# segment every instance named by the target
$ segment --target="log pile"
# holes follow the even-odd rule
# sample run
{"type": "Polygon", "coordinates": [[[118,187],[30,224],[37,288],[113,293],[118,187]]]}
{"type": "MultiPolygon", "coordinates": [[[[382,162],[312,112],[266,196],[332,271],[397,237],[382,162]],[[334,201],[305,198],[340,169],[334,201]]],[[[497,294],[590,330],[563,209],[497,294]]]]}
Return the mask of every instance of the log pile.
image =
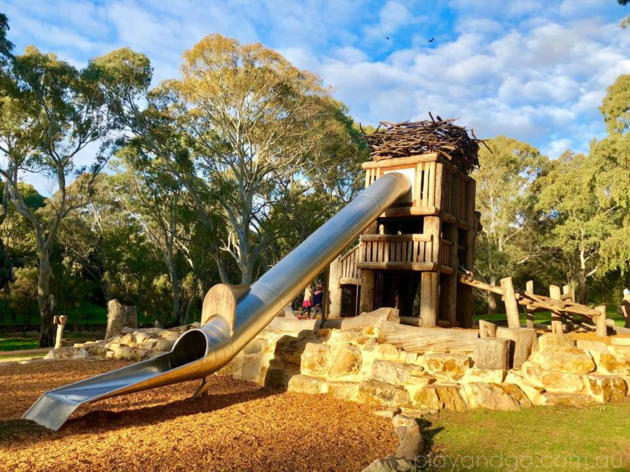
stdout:
{"type": "Polygon", "coordinates": [[[483,141],[476,138],[472,129],[470,137],[466,128],[454,124],[455,119],[441,119],[438,115],[436,119],[429,113],[431,119],[422,121],[397,123],[381,122],[373,134],[364,134],[370,147],[372,159],[376,161],[387,159],[436,152],[450,161],[466,174],[479,166],[478,156],[479,146],[483,141]]]}

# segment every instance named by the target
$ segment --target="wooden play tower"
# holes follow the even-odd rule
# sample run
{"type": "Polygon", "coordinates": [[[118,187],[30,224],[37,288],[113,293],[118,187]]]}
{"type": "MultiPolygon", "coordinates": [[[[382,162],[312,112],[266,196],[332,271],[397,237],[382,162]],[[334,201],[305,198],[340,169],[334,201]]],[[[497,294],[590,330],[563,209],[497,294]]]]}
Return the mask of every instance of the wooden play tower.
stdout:
{"type": "Polygon", "coordinates": [[[409,195],[385,211],[360,237],[359,243],[331,264],[329,276],[329,317],[350,316],[385,306],[398,307],[401,317],[415,317],[420,326],[472,327],[472,287],[459,282],[458,269],[472,270],[478,221],[475,211],[475,181],[447,158],[436,152],[403,157],[385,158],[364,163],[366,188],[387,172],[400,172],[408,176],[413,185],[409,195]]]}

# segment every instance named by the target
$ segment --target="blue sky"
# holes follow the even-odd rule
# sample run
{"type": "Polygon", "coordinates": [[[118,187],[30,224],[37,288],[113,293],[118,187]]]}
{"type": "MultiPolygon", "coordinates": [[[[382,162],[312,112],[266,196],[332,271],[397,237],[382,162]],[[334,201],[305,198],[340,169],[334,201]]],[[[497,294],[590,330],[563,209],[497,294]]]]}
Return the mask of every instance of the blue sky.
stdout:
{"type": "Polygon", "coordinates": [[[4,1],[0,1],[0,10],[8,15],[11,29],[9,35],[19,53],[28,43],[54,53],[80,67],[90,58],[125,45],[148,55],[154,64],[156,81],[177,76],[182,52],[208,33],[220,33],[245,42],[260,42],[279,51],[298,66],[318,73],[336,96],[348,106],[353,117],[363,123],[425,119],[429,110],[444,117],[458,117],[460,124],[473,128],[480,138],[503,134],[532,143],[553,158],[568,148],[585,152],[591,139],[604,136],[604,127],[598,109],[607,87],[622,73],[630,73],[630,29],[622,30],[618,24],[630,11],[613,0],[523,0],[513,1],[491,0],[381,1],[317,0],[290,1],[272,0],[170,1],[118,0],[4,1]]]}

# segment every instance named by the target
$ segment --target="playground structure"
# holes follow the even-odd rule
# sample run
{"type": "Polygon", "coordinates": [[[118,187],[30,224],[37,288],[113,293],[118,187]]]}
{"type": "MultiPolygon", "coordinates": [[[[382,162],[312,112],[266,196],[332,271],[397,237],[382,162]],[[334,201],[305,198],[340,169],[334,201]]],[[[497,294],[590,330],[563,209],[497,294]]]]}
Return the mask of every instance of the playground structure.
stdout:
{"type": "MultiPolygon", "coordinates": [[[[553,311],[553,332],[563,332],[562,318],[578,324],[578,315],[594,321],[598,335],[606,335],[605,308],[594,309],[575,303],[568,293],[562,294],[557,286],[548,297],[536,295],[530,283],[524,292],[514,290],[511,278],[502,279],[500,288],[472,279],[475,240],[479,225],[479,216],[475,209],[475,181],[467,174],[476,159],[476,147],[473,158],[463,156],[461,162],[455,162],[442,151],[388,158],[378,153],[379,159],[362,164],[366,172],[365,191],[322,226],[251,286],[214,285],[203,301],[201,325],[182,334],[169,352],[141,362],[44,393],[23,416],[53,430],[58,430],[77,407],[84,403],[194,379],[203,379],[196,396],[206,393],[205,377],[226,365],[329,265],[329,318],[341,316],[345,290],[356,300],[348,315],[384,307],[398,307],[401,322],[419,325],[415,328],[385,322],[380,336],[387,342],[412,351],[438,345],[446,352],[457,345],[472,346],[477,339],[477,330],[441,330],[435,327],[472,328],[473,288],[502,295],[505,302],[509,328],[521,331],[518,306],[525,306],[529,314],[541,309],[553,311]]],[[[524,334],[535,340],[533,319],[530,315],[526,333],[512,333],[514,337],[524,334]]],[[[455,137],[461,141],[461,127],[455,137]]]]}
{"type": "MultiPolygon", "coordinates": [[[[378,178],[361,194],[249,287],[236,287],[220,284],[211,288],[204,300],[201,328],[188,330],[177,340],[170,352],[139,363],[46,392],[35,403],[23,416],[53,430],[58,430],[77,407],[84,403],[194,379],[201,379],[224,366],[256,336],[292,300],[320,273],[325,270],[334,258],[357,237],[377,216],[410,191],[410,180],[402,173],[393,172],[378,178]]],[[[196,394],[203,394],[205,385],[204,381],[196,394]]]]}
{"type": "Polygon", "coordinates": [[[475,181],[450,161],[437,153],[387,159],[364,163],[366,189],[379,177],[392,172],[404,173],[412,184],[411,192],[383,212],[360,236],[359,243],[332,263],[329,276],[329,317],[336,318],[342,314],[342,304],[352,306],[344,315],[353,315],[386,306],[396,306],[404,318],[419,317],[419,324],[424,327],[472,327],[472,286],[459,282],[458,269],[462,267],[472,271],[478,219],[474,206],[475,198],[475,181]]]}

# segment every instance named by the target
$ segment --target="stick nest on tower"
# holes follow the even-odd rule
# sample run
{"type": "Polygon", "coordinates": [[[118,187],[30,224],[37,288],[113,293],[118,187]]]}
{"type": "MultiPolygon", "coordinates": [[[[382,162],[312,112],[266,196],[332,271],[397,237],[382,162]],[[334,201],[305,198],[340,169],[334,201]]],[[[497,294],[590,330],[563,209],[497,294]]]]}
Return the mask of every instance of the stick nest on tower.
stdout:
{"type": "Polygon", "coordinates": [[[370,147],[372,159],[376,161],[393,158],[404,157],[435,152],[449,160],[463,172],[467,174],[479,166],[478,153],[480,143],[485,144],[482,140],[477,139],[472,130],[470,137],[467,129],[453,124],[455,119],[441,119],[438,115],[436,119],[429,112],[430,120],[398,123],[381,122],[373,134],[364,134],[370,147]]]}

